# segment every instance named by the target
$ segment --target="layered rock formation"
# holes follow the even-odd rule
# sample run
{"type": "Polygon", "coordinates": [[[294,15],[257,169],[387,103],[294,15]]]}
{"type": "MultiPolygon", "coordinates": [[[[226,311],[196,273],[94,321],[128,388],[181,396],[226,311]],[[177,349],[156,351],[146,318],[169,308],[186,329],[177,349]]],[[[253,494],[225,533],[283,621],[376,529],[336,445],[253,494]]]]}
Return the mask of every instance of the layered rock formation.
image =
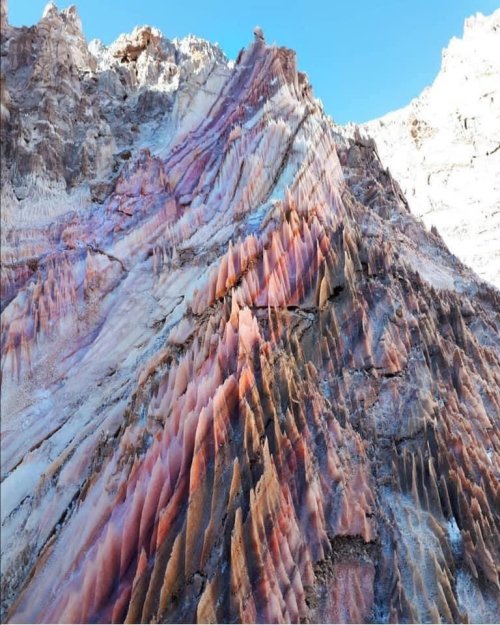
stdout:
{"type": "Polygon", "coordinates": [[[500,8],[489,16],[477,15],[466,20],[462,39],[453,38],[443,53],[442,67],[433,84],[406,107],[363,125],[363,131],[375,138],[381,159],[401,185],[414,213],[421,216],[428,227],[436,226],[452,252],[477,271],[480,276],[500,288],[500,8]]]}
{"type": "Polygon", "coordinates": [[[3,226],[2,401],[2,611],[9,622],[474,622],[498,620],[498,498],[500,383],[499,293],[482,282],[410,213],[398,185],[380,164],[371,141],[339,134],[316,102],[291,50],[267,45],[260,30],[232,67],[216,49],[195,39],[169,43],[154,29],[142,28],[107,49],[96,43],[87,49],[74,11],[51,8],[33,29],[8,29],[4,40],[8,112],[6,185],[12,201],[3,226]],[[53,93],[56,114],[49,121],[21,90],[20,76],[28,86],[38,67],[66,65],[65,45],[73,68],[69,82],[81,94],[94,84],[82,117],[59,123],[65,109],[58,90],[68,86],[52,77],[39,94],[53,93]],[[25,127],[35,127],[40,115],[45,148],[74,135],[73,152],[56,161],[21,146],[25,127]],[[87,136],[98,119],[106,125],[108,152],[88,147],[87,136]]]}
{"type": "Polygon", "coordinates": [[[160,133],[164,142],[171,126],[177,133],[186,115],[190,126],[205,115],[228,73],[226,59],[218,47],[193,37],[178,41],[167,41],[157,29],[149,27],[138,28],[130,35],[121,37],[108,49],[96,40],[87,46],[75,6],[60,12],[49,3],[40,22],[35,27],[16,29],[6,26],[2,30],[2,115],[3,123],[2,161],[6,164],[2,171],[2,220],[8,228],[11,222],[25,221],[30,227],[35,219],[52,221],[70,207],[77,211],[103,200],[112,188],[110,181],[126,160],[132,156],[131,149],[143,146],[153,147],[160,133]]]}

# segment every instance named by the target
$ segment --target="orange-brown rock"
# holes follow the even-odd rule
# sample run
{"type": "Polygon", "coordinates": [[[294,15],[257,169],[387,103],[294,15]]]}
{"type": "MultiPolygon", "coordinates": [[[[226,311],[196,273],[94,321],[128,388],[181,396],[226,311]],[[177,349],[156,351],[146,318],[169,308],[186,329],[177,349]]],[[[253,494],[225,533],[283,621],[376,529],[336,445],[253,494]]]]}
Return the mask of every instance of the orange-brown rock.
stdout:
{"type": "MultiPolygon", "coordinates": [[[[103,198],[86,207],[9,224],[2,292],[8,294],[2,317],[2,610],[8,622],[457,622],[498,620],[498,501],[500,385],[499,293],[478,279],[411,215],[397,185],[379,163],[373,144],[358,137],[346,142],[321,110],[289,50],[270,46],[257,36],[210,96],[210,115],[195,115],[203,98],[191,82],[191,104],[187,108],[181,91],[163,143],[134,147],[103,198]]],[[[167,48],[159,39],[143,40],[144,31],[127,51],[127,66],[167,48]]],[[[12,30],[10,47],[27,34],[12,30]]]]}

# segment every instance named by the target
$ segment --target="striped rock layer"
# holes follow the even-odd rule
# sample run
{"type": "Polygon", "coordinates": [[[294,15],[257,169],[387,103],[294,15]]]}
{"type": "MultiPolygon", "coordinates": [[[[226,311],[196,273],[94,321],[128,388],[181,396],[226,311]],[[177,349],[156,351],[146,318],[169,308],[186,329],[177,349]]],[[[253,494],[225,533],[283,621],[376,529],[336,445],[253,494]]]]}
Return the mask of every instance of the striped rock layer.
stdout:
{"type": "Polygon", "coordinates": [[[2,274],[2,292],[8,295],[2,314],[2,610],[8,622],[475,622],[500,620],[498,503],[500,384],[499,295],[450,254],[437,233],[428,231],[411,214],[397,184],[380,164],[370,140],[342,138],[320,108],[290,49],[269,46],[259,37],[220,73],[216,90],[201,96],[207,114],[184,116],[158,149],[135,148],[103,200],[44,220],[37,212],[17,226],[14,219],[5,234],[10,261],[2,274]]]}

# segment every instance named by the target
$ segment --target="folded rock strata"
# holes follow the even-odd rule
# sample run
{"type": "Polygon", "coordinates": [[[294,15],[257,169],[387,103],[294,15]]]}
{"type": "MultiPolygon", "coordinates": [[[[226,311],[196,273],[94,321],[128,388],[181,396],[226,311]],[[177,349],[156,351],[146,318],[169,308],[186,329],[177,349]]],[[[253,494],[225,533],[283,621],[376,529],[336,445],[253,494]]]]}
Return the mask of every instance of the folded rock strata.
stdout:
{"type": "MultiPolygon", "coordinates": [[[[155,29],[138,29],[109,48],[85,46],[73,9],[60,13],[51,6],[37,27],[7,30],[5,83],[9,91],[10,125],[6,127],[10,171],[4,173],[14,193],[20,180],[28,189],[24,199],[12,199],[3,229],[2,318],[2,611],[8,622],[498,622],[498,504],[500,381],[499,294],[451,255],[438,234],[429,231],[410,213],[399,186],[380,163],[372,141],[339,133],[314,98],[291,50],[266,44],[261,32],[231,66],[206,43],[167,42],[155,29]],[[78,142],[102,115],[110,131],[104,143],[112,154],[115,145],[131,154],[117,170],[97,171],[96,159],[49,161],[35,150],[17,151],[20,135],[44,113],[19,96],[20,71],[29,80],[38,65],[66,63],[47,42],[54,38],[69,46],[74,89],[97,85],[81,122],[59,129],[59,115],[53,118],[54,140],[78,142]],[[187,45],[187,61],[176,62],[178,86],[161,91],[171,72],[162,55],[172,46],[172,60],[187,45]],[[158,93],[172,103],[153,123],[138,101],[153,102],[158,93]],[[39,196],[39,177],[59,181],[62,175],[67,185],[39,196]],[[99,176],[109,187],[100,198],[83,198],[99,176]],[[129,135],[124,119],[135,119],[141,138],[129,135]],[[120,75],[131,109],[121,109],[120,75]],[[27,37],[34,53],[20,61],[27,37]],[[23,174],[17,159],[29,161],[23,174]]],[[[49,75],[41,95],[59,90],[49,75]]]]}

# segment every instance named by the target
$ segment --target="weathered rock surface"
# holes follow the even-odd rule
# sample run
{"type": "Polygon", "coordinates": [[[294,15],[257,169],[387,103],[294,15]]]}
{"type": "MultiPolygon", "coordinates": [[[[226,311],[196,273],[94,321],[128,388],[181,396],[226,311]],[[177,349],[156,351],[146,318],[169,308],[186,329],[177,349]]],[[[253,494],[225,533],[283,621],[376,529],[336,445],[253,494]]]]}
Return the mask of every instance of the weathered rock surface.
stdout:
{"type": "MultiPolygon", "coordinates": [[[[35,150],[9,152],[7,176],[14,194],[21,179],[29,188],[24,199],[13,199],[4,226],[2,341],[2,611],[9,622],[498,622],[498,503],[500,383],[499,294],[451,255],[438,235],[428,231],[409,211],[399,187],[379,161],[372,142],[356,135],[347,140],[323,113],[289,49],[266,45],[261,31],[232,67],[207,44],[194,39],[168,43],[155,29],[138,29],[106,50],[97,43],[85,49],[75,12],[50,9],[34,29],[8,29],[6,41],[10,123],[6,131],[11,151],[38,115],[16,92],[21,67],[28,78],[58,47],[38,43],[22,65],[18,51],[56,29],[73,67],[72,90],[97,85],[87,107],[89,131],[101,116],[109,129],[107,142],[131,153],[114,175],[97,159],[48,161],[35,150]],[[107,182],[99,198],[76,202],[91,179],[107,182]],[[38,203],[39,178],[59,180],[66,180],[63,191],[49,187],[38,203]],[[123,119],[145,121],[135,140],[123,119]],[[29,160],[25,174],[18,173],[17,158],[29,160]],[[165,111],[156,98],[173,103],[165,111]]],[[[57,129],[65,108],[55,97],[54,136],[84,136],[85,121],[57,129]]],[[[60,88],[41,72],[47,84],[38,97],[60,88]]]]}
{"type": "Polygon", "coordinates": [[[363,131],[375,138],[382,162],[399,182],[413,212],[421,216],[428,227],[436,226],[452,252],[485,279],[500,288],[500,8],[489,16],[477,15],[466,20],[462,39],[453,38],[443,53],[441,70],[432,85],[406,107],[362,126],[363,131]]]}
{"type": "Polygon", "coordinates": [[[7,122],[3,125],[2,160],[7,164],[2,170],[2,221],[8,227],[11,222],[26,221],[30,226],[36,218],[52,219],[68,210],[68,204],[77,210],[103,198],[124,161],[141,145],[153,146],[157,140],[167,144],[171,126],[178,130],[186,116],[192,125],[207,112],[228,72],[227,61],[218,47],[193,37],[177,41],[167,41],[156,28],[139,27],[130,35],[121,37],[109,49],[97,40],[87,46],[75,6],[60,12],[50,3],[38,25],[30,28],[3,27],[2,32],[2,117],[7,122]]]}

